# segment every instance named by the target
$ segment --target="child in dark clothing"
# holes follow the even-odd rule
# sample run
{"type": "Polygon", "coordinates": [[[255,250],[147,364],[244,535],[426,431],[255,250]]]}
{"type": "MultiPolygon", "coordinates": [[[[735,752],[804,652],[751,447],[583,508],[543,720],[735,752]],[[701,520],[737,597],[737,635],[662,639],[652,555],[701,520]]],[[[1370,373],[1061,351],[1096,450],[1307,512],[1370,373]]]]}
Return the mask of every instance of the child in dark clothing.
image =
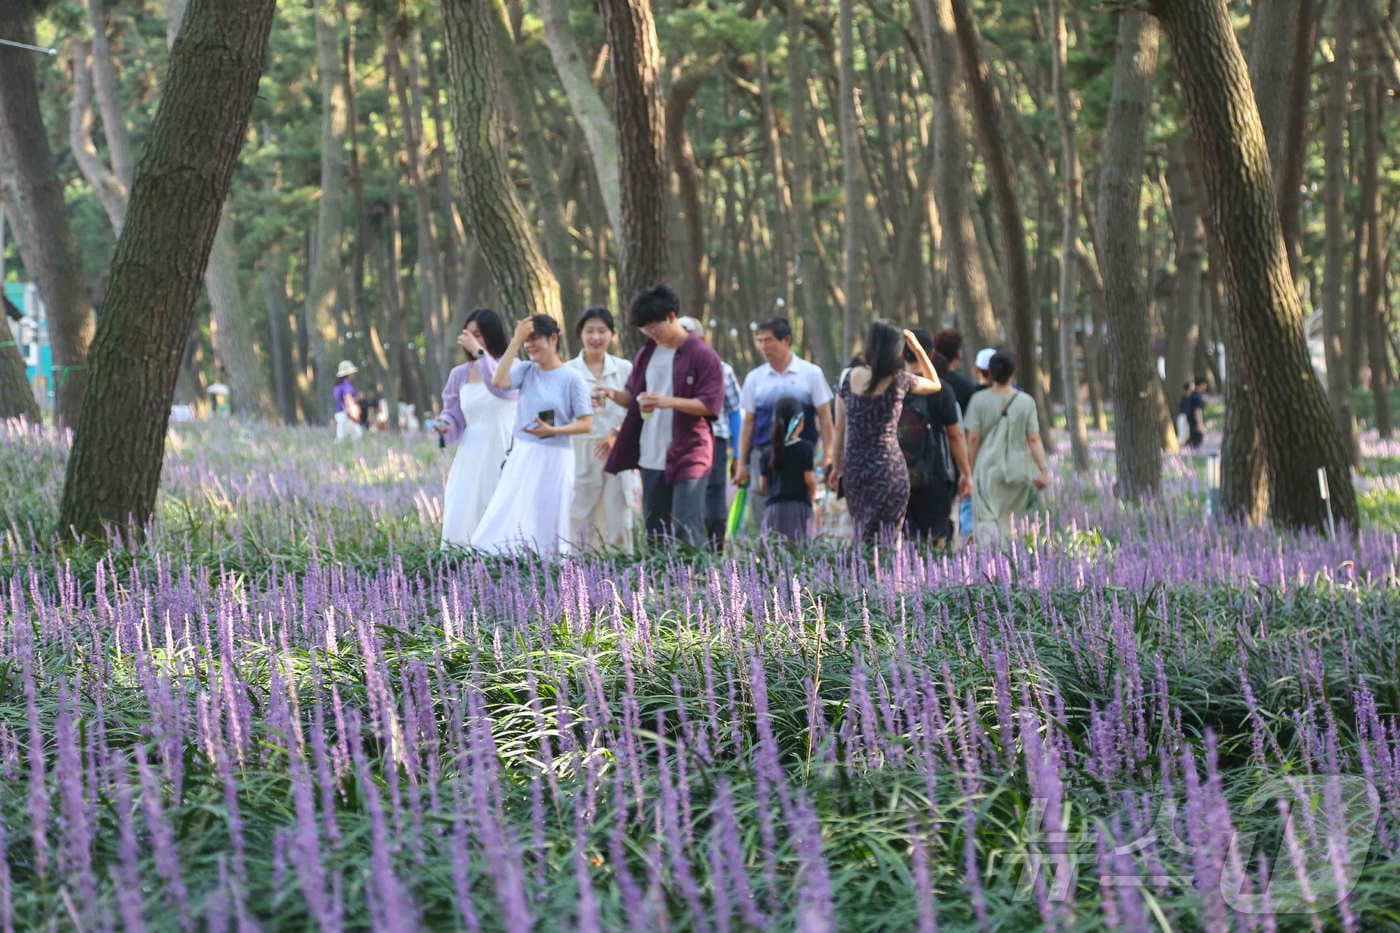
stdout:
{"type": "Polygon", "coordinates": [[[773,414],[773,431],[769,457],[759,487],[768,496],[762,523],[764,531],[780,535],[796,543],[805,543],[811,539],[813,527],[813,502],[816,494],[815,445],[801,437],[805,419],[803,404],[793,397],[783,397],[775,404],[773,414]]]}

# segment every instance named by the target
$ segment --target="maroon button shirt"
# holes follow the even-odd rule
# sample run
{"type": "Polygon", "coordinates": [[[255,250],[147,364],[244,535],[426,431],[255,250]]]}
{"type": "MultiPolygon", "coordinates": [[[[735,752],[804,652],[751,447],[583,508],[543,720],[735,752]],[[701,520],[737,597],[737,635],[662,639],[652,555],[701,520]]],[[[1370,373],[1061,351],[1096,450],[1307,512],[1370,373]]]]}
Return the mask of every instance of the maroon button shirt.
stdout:
{"type": "MultiPolygon", "coordinates": [[[[723,369],[718,355],[702,338],[692,334],[675,350],[673,366],[673,396],[700,401],[713,414],[705,417],[674,411],[671,443],[667,449],[664,479],[668,484],[701,477],[708,473],[713,461],[713,438],[711,422],[724,405],[723,369]]],[[[611,474],[639,467],[642,420],[636,397],[646,391],[646,370],[657,344],[649,339],[635,357],[631,375],[624,389],[633,397],[604,471],[611,474]]]]}

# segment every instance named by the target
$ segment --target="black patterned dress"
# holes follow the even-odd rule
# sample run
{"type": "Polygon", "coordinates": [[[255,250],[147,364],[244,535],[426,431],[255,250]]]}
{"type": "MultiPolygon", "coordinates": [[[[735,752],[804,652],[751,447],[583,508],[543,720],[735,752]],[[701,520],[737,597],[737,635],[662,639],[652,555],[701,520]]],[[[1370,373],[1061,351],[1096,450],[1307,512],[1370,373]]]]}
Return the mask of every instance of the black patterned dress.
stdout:
{"type": "Polygon", "coordinates": [[[897,372],[884,393],[872,396],[852,392],[849,373],[840,385],[840,396],[845,412],[845,441],[842,472],[842,482],[848,507],[857,536],[868,541],[896,535],[903,526],[910,493],[910,483],[905,460],[898,442],[897,427],[905,397],[916,382],[913,375],[903,370],[897,372]]]}

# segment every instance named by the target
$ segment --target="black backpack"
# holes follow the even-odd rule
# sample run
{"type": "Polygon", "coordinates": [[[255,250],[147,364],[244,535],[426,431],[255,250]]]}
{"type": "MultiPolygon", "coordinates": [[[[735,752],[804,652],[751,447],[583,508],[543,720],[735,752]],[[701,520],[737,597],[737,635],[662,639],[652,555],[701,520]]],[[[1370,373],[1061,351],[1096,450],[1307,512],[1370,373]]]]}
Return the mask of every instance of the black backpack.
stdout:
{"type": "Polygon", "coordinates": [[[919,488],[951,484],[954,476],[954,469],[944,427],[933,422],[929,409],[933,396],[910,396],[906,397],[897,427],[899,442],[907,464],[911,488],[919,488]]]}

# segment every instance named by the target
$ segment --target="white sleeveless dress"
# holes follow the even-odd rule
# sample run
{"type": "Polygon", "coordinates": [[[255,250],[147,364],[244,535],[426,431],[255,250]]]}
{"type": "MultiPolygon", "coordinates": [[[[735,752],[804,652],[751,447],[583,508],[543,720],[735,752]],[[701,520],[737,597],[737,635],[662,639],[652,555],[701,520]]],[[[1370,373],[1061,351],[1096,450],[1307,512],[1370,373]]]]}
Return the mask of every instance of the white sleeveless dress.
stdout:
{"type": "Polygon", "coordinates": [[[446,483],[444,498],[442,546],[469,547],[474,532],[498,484],[513,432],[517,402],[513,399],[501,399],[491,393],[484,382],[462,384],[460,391],[460,407],[466,426],[459,440],[446,483]]]}

